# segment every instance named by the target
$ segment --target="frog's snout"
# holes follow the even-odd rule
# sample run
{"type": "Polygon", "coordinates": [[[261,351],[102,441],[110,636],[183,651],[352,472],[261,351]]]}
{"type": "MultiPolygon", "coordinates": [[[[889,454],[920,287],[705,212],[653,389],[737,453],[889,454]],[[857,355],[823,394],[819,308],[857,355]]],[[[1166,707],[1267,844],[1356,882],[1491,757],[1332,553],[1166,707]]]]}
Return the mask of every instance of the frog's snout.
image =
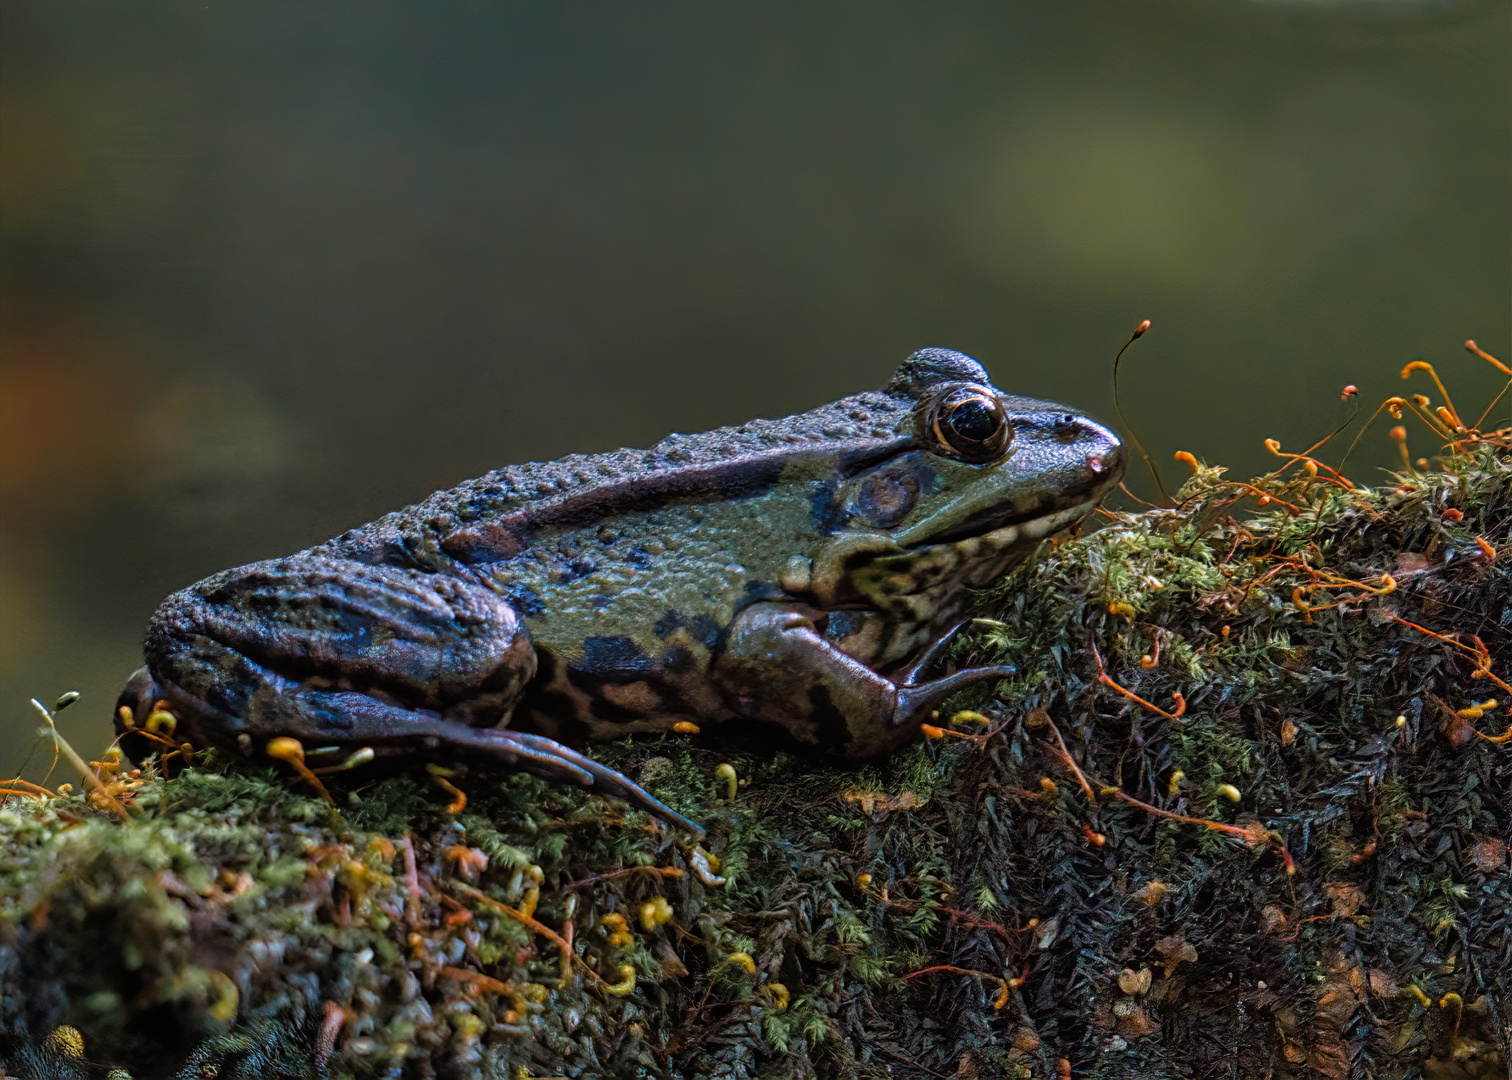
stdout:
{"type": "Polygon", "coordinates": [[[1101,498],[1117,483],[1129,461],[1129,456],[1120,439],[1111,431],[1089,417],[1067,412],[1062,418],[1056,434],[1070,453],[1065,460],[1073,474],[1064,476],[1065,490],[1076,490],[1101,498]]]}
{"type": "Polygon", "coordinates": [[[1092,445],[1088,448],[1085,458],[1085,466],[1094,483],[1104,487],[1111,487],[1122,475],[1128,463],[1128,450],[1113,431],[1093,421],[1083,420],[1084,425],[1088,428],[1087,439],[1092,445]]]}

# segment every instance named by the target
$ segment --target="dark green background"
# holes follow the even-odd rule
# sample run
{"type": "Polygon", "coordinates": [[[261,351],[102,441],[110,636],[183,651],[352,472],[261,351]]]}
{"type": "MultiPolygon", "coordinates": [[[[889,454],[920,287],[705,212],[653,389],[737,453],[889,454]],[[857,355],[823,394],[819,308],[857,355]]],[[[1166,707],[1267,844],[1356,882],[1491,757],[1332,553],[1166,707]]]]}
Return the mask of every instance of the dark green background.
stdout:
{"type": "MultiPolygon", "coordinates": [[[[881,382],[918,346],[953,345],[983,359],[1004,389],[1063,400],[1111,421],[1110,357],[1142,317],[1156,323],[1123,366],[1129,419],[1162,463],[1180,446],[1246,475],[1268,466],[1263,437],[1300,451],[1344,416],[1338,389],[1356,382],[1367,410],[1394,392],[1405,360],[1437,361],[1464,412],[1479,413],[1503,380],[1459,349],[1467,336],[1506,359],[1512,306],[1512,7],[1491,2],[1133,2],[933,4],[89,4],[8,1],[0,11],[0,733],[0,775],[18,769],[35,727],[24,698],[85,690],[64,726],[88,754],[104,748],[113,696],[138,659],[141,624],[162,595],[221,567],[294,550],[499,463],[652,442],[664,434],[796,411],[881,382]]],[[[1358,480],[1375,480],[1394,450],[1379,422],[1351,461],[1358,480]]]]}

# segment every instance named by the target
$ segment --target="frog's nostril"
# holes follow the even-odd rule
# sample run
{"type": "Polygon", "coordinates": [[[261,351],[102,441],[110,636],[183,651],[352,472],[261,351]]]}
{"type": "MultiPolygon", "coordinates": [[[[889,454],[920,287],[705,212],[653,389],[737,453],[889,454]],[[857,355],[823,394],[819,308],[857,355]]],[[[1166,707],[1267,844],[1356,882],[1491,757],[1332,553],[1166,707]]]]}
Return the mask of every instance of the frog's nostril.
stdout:
{"type": "Polygon", "coordinates": [[[1112,432],[1102,429],[1101,433],[1105,439],[1099,453],[1089,454],[1089,463],[1095,463],[1094,468],[1098,465],[1110,471],[1114,471],[1123,468],[1127,461],[1127,450],[1125,446],[1112,432]]]}
{"type": "Polygon", "coordinates": [[[1120,451],[1115,450],[1107,454],[1092,454],[1087,456],[1087,464],[1090,471],[1096,476],[1105,476],[1117,472],[1122,466],[1122,455],[1120,451]]]}

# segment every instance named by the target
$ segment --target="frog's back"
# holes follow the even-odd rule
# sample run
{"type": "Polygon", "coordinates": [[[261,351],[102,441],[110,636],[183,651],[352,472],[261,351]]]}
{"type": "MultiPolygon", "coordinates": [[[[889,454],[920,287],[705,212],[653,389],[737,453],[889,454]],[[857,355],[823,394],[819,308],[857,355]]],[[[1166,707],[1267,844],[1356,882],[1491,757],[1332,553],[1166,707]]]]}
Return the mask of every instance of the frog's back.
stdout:
{"type": "Polygon", "coordinates": [[[877,441],[898,437],[900,399],[892,393],[877,391],[853,395],[805,413],[774,419],[759,419],[698,434],[672,433],[647,449],[624,448],[593,455],[575,454],[551,461],[509,465],[467,481],[338,536],[315,549],[390,561],[409,561],[438,546],[466,560],[468,542],[483,527],[497,533],[500,522],[528,522],[534,527],[569,527],[603,521],[616,503],[622,510],[655,505],[671,499],[726,498],[732,490],[774,480],[777,464],[786,456],[806,453],[845,454],[848,448],[876,447],[877,441]]]}

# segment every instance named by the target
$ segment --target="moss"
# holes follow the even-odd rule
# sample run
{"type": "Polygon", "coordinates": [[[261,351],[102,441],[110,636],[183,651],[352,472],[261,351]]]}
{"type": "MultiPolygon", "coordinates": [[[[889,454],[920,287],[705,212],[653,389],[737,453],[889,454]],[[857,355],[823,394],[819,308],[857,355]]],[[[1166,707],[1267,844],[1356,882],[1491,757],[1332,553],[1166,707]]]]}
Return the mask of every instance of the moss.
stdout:
{"type": "Polygon", "coordinates": [[[706,825],[725,885],[703,881],[696,847],[615,802],[522,775],[468,780],[465,810],[421,776],[334,786],[336,810],[275,772],[209,758],[170,780],[150,772],[115,785],[133,811],[125,825],[77,795],[11,800],[0,815],[0,1058],[15,1075],[100,1076],[115,1065],[135,1076],[585,1076],[712,1077],[1053,1076],[1180,1077],[1217,1065],[1253,1077],[1435,1074],[1505,1074],[1512,897],[1512,747],[1485,739],[1506,725],[1506,697],[1490,687],[1512,669],[1512,463],[1489,447],[1374,491],[1268,480],[1274,511],[1242,516],[1238,490],[1207,470],[1184,489],[1181,511],[1153,511],[1044,553],[993,591],[992,619],[957,647],[956,662],[1014,662],[1020,671],[983,710],[989,720],[856,773],[669,736],[611,744],[594,751],[706,825]],[[731,800],[713,770],[733,763],[741,785],[731,800]],[[1470,721],[1454,711],[1499,695],[1504,702],[1470,721]],[[670,917],[641,914],[660,896],[670,917]],[[83,1052],[57,1032],[77,1028],[83,1052]]]}

